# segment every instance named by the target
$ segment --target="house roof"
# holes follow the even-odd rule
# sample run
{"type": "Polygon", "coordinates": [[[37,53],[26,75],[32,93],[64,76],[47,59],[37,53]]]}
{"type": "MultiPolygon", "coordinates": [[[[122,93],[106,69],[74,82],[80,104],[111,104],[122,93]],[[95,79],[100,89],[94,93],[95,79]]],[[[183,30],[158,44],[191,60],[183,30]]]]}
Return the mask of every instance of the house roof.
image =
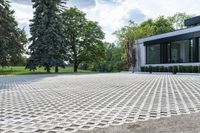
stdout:
{"type": "Polygon", "coordinates": [[[195,32],[196,32],[200,31],[200,26],[196,26],[194,27],[188,28],[175,31],[162,34],[152,36],[140,39],[137,40],[137,43],[140,43],[138,44],[142,43],[155,40],[166,38],[176,36],[190,33],[195,32]]]}

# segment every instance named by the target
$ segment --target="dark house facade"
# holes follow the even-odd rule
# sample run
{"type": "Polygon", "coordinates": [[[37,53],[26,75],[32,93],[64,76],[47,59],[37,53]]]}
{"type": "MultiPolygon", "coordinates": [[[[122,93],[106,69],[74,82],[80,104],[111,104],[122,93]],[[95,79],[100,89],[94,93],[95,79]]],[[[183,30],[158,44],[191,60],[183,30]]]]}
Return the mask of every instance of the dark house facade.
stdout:
{"type": "Polygon", "coordinates": [[[185,20],[185,24],[188,28],[176,31],[158,35],[153,36],[146,38],[140,39],[136,41],[136,45],[137,61],[135,69],[135,71],[140,71],[141,66],[160,66],[187,65],[200,65],[200,25],[199,27],[200,21],[200,16],[191,19],[185,20]]]}

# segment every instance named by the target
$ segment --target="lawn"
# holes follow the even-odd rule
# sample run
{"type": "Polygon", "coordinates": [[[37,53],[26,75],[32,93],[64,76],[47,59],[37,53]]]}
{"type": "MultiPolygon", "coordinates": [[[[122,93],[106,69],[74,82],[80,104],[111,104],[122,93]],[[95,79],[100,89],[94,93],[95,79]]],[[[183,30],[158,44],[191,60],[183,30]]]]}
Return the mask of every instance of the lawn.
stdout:
{"type": "MultiPolygon", "coordinates": [[[[32,74],[47,74],[47,72],[43,69],[45,68],[38,68],[38,69],[34,71],[31,71],[27,69],[26,70],[24,66],[13,66],[11,67],[6,67],[2,68],[1,66],[0,71],[0,75],[17,75],[32,74]]],[[[59,72],[58,73],[54,73],[54,69],[52,69],[50,74],[81,74],[96,73],[89,70],[78,70],[78,73],[74,73],[73,71],[73,67],[67,67],[65,68],[59,68],[59,72]]]]}

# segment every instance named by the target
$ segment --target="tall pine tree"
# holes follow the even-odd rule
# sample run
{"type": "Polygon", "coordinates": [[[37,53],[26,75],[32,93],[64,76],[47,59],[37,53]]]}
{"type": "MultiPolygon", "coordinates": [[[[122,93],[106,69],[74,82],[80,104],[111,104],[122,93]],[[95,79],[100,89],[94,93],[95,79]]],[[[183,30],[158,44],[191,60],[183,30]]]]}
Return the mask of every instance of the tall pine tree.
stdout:
{"type": "Polygon", "coordinates": [[[28,60],[26,68],[29,68],[30,70],[34,70],[38,67],[43,67],[48,71],[46,72],[50,72],[51,67],[55,67],[55,71],[58,72],[58,67],[64,67],[64,60],[66,52],[66,48],[65,47],[66,43],[64,43],[64,38],[62,32],[62,21],[60,16],[59,15],[61,7],[64,1],[60,0],[32,0],[33,4],[33,8],[35,9],[34,16],[35,17],[31,20],[32,22],[30,26],[30,30],[32,37],[30,38],[31,44],[29,47],[30,51],[30,57],[28,60]]]}
{"type": "Polygon", "coordinates": [[[0,66],[8,66],[15,63],[16,62],[22,57],[22,53],[24,52],[24,46],[27,42],[25,32],[17,27],[17,23],[15,20],[14,15],[14,11],[10,9],[10,4],[8,0],[0,0],[0,66]]]}

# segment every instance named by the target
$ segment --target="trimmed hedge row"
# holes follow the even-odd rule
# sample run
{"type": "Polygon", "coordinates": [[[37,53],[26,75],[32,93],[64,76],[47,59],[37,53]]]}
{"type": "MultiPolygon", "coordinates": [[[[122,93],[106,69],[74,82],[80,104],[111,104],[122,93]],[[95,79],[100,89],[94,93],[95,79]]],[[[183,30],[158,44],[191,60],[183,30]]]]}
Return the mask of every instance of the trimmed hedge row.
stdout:
{"type": "Polygon", "coordinates": [[[200,73],[200,66],[171,66],[167,67],[161,66],[144,66],[146,67],[141,67],[141,71],[144,72],[151,72],[149,73],[154,72],[171,72],[175,74],[178,72],[183,73],[200,73]]]}

